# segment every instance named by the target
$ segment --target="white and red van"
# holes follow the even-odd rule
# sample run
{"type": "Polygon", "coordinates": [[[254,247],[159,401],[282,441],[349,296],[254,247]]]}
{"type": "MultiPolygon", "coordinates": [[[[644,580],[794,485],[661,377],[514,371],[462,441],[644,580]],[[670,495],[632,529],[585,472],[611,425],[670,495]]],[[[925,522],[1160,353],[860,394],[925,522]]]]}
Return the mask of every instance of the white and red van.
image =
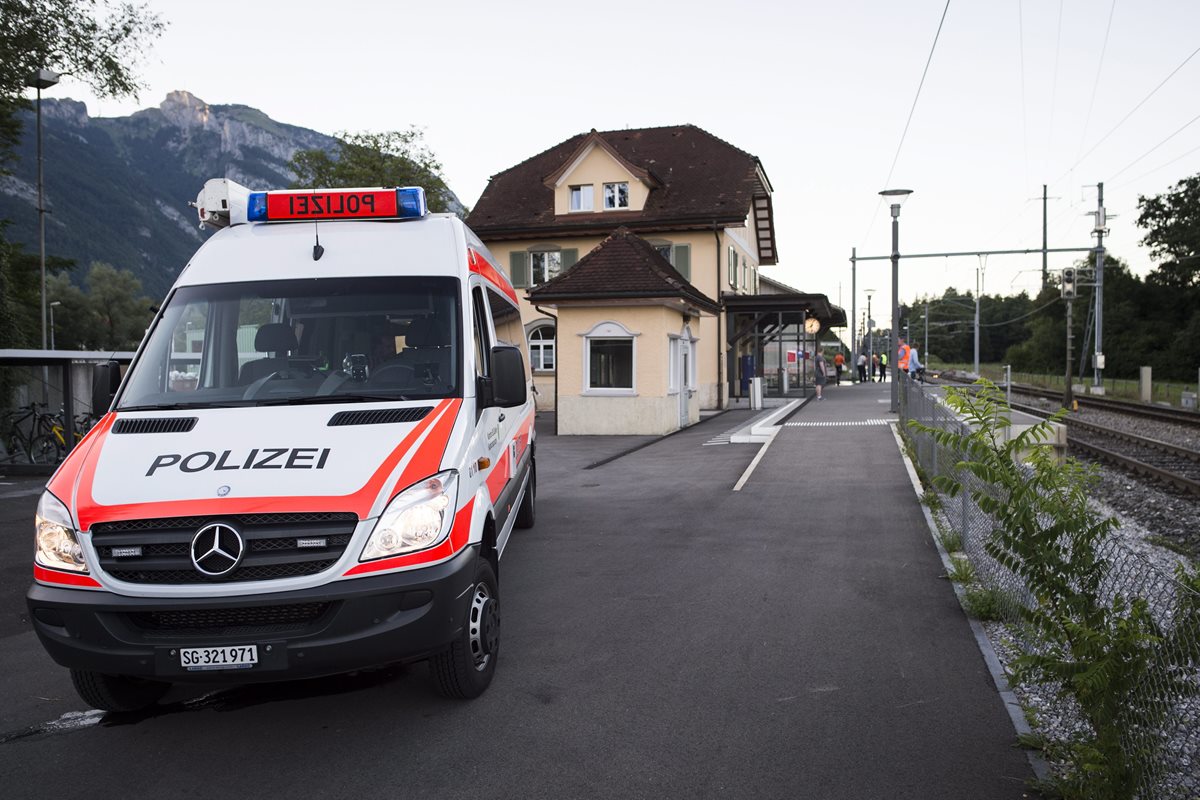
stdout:
{"type": "Polygon", "coordinates": [[[202,223],[219,227],[189,262],[162,305],[122,381],[115,362],[96,367],[93,408],[109,410],[51,478],[37,508],[34,583],[27,596],[33,627],[53,659],[69,669],[81,698],[101,710],[130,710],[154,704],[174,682],[247,683],[323,676],[389,663],[428,659],[436,688],[450,697],[477,697],[491,682],[499,649],[499,562],[513,528],[533,525],[536,475],[533,403],[517,294],[479,239],[454,215],[429,214],[420,188],[253,192],[219,178],[207,183],[196,201],[202,223]]]}

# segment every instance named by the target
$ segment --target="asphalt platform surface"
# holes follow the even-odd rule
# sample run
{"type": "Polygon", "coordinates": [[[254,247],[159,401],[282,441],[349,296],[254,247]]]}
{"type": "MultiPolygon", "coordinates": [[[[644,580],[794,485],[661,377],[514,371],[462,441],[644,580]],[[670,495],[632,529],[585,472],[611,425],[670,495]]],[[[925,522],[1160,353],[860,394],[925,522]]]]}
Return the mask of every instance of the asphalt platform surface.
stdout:
{"type": "Polygon", "coordinates": [[[74,694],[67,674],[43,653],[23,616],[37,480],[0,479],[0,787],[5,798],[72,797],[804,798],[1021,798],[1032,774],[937,555],[889,427],[868,421],[887,418],[887,385],[834,386],[791,418],[739,493],[731,489],[760,449],[758,445],[705,445],[748,419],[748,411],[723,414],[597,467],[588,466],[652,440],[641,437],[540,437],[537,526],[514,534],[502,563],[503,643],[495,682],[474,702],[450,702],[431,695],[424,664],[310,682],[217,690],[175,689],[153,713],[128,716],[89,712],[74,694]]]}

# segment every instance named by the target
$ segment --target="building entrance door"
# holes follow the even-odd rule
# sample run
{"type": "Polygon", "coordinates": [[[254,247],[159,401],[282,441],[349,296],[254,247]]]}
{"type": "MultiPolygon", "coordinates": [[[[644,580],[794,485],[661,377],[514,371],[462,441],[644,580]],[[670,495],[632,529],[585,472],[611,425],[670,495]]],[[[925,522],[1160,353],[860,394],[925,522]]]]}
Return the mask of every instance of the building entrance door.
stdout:
{"type": "Polygon", "coordinates": [[[677,377],[679,389],[679,424],[681,428],[689,425],[689,375],[691,348],[690,342],[683,340],[679,340],[680,351],[679,366],[680,372],[677,377]]]}

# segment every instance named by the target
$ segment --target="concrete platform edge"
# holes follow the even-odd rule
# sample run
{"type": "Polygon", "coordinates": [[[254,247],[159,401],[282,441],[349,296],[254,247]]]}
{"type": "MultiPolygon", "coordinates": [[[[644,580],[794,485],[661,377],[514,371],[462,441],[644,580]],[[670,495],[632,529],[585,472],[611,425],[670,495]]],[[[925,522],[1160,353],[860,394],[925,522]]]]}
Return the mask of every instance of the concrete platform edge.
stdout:
{"type": "MultiPolygon", "coordinates": [[[[1002,665],[987,635],[979,621],[970,616],[966,605],[964,591],[959,584],[950,582],[1002,701],[1018,736],[1031,734],[1032,730],[1025,717],[1021,705],[1009,684],[1002,665]]],[[[905,448],[897,423],[890,426],[913,489],[919,500],[923,495],[923,490],[915,468],[905,448]]],[[[938,528],[928,505],[922,501],[921,509],[939,556],[947,572],[951,571],[953,565],[938,536],[938,528]]],[[[1049,764],[1036,750],[1024,748],[1027,759],[1038,781],[1047,781],[1050,776],[1049,764]]]]}

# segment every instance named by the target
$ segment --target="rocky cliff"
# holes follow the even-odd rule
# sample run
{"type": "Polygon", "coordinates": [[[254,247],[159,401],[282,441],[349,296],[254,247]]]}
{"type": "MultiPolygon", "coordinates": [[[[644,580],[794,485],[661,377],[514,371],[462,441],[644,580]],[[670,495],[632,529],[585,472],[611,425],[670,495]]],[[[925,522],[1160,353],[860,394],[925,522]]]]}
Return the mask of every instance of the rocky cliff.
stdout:
{"type": "MultiPolygon", "coordinates": [[[[134,271],[150,296],[162,296],[207,233],[198,229],[194,212],[188,207],[207,178],[224,176],[255,189],[287,187],[294,177],[286,165],[299,149],[333,149],[334,139],[315,131],[275,121],[257,109],[238,105],[211,105],[185,91],[175,91],[157,107],[116,118],[89,117],[84,104],[73,100],[42,99],[44,151],[48,254],[75,259],[82,274],[92,261],[104,261],[134,271]]],[[[0,176],[0,219],[10,220],[6,236],[34,253],[37,249],[36,148],[33,117],[30,113],[11,176],[0,176]]]]}

